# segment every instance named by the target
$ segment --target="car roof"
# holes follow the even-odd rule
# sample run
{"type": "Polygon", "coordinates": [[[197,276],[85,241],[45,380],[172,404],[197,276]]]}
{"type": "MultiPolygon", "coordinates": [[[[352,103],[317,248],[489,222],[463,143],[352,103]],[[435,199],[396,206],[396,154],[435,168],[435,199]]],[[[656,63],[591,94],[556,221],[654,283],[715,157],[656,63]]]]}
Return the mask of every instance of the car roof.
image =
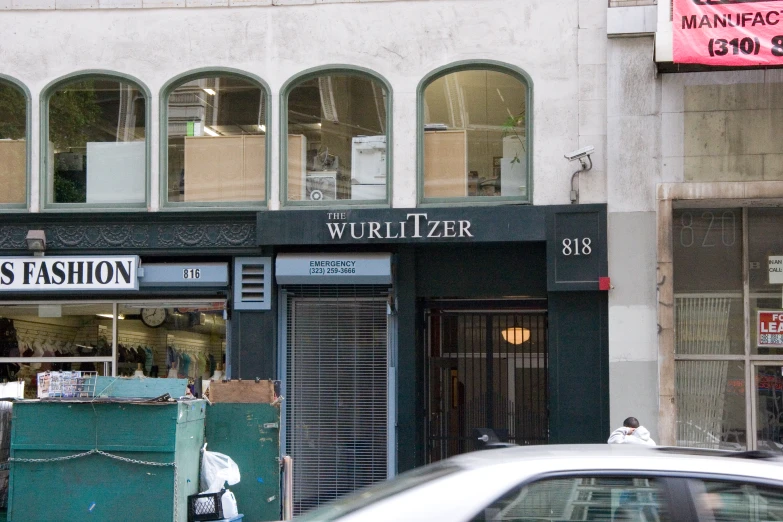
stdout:
{"type": "Polygon", "coordinates": [[[481,450],[459,455],[443,461],[469,470],[489,466],[503,466],[510,463],[524,463],[532,472],[591,470],[634,470],[700,472],[763,477],[780,480],[783,475],[783,455],[757,451],[744,452],[663,446],[649,447],[636,444],[598,444],[552,445],[532,446],[512,446],[481,450]]]}
{"type": "Polygon", "coordinates": [[[302,520],[342,520],[351,521],[432,520],[434,516],[430,511],[435,508],[441,514],[443,507],[420,499],[450,498],[457,492],[470,490],[470,494],[460,495],[449,504],[456,512],[473,513],[493,499],[514,487],[551,477],[608,476],[701,478],[707,480],[727,480],[760,483],[779,487],[783,486],[783,459],[773,454],[758,452],[737,452],[675,447],[604,444],[517,446],[487,449],[454,456],[401,474],[391,481],[386,481],[307,514],[302,520]],[[403,517],[397,517],[402,512],[407,514],[403,517]]]}

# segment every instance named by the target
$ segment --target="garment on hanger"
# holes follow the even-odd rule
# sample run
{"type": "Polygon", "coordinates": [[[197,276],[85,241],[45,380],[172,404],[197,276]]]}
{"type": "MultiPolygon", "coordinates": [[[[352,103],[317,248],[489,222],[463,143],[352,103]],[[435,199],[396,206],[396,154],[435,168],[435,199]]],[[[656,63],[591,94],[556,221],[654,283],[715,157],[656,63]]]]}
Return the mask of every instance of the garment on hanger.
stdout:
{"type": "Polygon", "coordinates": [[[147,374],[150,375],[151,373],[151,369],[153,365],[154,361],[154,351],[148,346],[144,346],[145,358],[144,364],[147,374]]]}

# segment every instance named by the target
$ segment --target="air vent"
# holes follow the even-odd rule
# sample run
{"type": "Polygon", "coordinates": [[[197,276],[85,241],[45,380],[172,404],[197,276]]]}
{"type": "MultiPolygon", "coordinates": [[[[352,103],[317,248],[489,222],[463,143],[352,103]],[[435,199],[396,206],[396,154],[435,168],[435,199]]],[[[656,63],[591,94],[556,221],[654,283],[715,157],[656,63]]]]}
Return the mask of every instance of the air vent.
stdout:
{"type": "Polygon", "coordinates": [[[243,257],[234,259],[234,302],[233,309],[238,310],[271,310],[271,257],[243,257]]]}

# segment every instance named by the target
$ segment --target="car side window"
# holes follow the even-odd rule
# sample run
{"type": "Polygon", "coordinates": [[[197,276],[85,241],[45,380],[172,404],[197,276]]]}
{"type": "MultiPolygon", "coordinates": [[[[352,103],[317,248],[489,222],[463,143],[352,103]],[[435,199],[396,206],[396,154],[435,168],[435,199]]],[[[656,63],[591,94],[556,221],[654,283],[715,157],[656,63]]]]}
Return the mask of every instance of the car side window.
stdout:
{"type": "Polygon", "coordinates": [[[574,520],[589,520],[635,522],[670,522],[669,509],[663,496],[661,482],[653,478],[635,477],[579,476],[575,477],[545,479],[515,488],[485,508],[471,522],[532,522],[574,520]]]}
{"type": "Polygon", "coordinates": [[[759,484],[745,483],[729,481],[709,481],[691,480],[689,483],[700,520],[706,522],[754,522],[783,520],[783,488],[759,484]]]}

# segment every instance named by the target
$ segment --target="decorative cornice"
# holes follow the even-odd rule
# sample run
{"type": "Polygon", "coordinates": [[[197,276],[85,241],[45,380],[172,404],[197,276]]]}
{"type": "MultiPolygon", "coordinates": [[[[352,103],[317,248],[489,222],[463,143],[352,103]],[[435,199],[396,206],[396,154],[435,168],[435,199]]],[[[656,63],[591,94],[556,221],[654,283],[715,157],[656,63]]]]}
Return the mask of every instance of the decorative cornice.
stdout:
{"type": "Polygon", "coordinates": [[[110,250],[114,251],[181,250],[248,249],[256,247],[256,229],[255,214],[243,214],[235,216],[219,216],[213,220],[195,221],[192,215],[156,216],[154,221],[148,217],[130,216],[123,220],[114,215],[104,219],[98,216],[71,216],[53,220],[51,216],[29,215],[22,218],[4,219],[8,216],[0,217],[0,250],[26,251],[25,237],[29,229],[41,229],[45,231],[47,240],[47,250],[110,250]],[[16,222],[5,224],[1,222],[11,220],[16,222]]]}

